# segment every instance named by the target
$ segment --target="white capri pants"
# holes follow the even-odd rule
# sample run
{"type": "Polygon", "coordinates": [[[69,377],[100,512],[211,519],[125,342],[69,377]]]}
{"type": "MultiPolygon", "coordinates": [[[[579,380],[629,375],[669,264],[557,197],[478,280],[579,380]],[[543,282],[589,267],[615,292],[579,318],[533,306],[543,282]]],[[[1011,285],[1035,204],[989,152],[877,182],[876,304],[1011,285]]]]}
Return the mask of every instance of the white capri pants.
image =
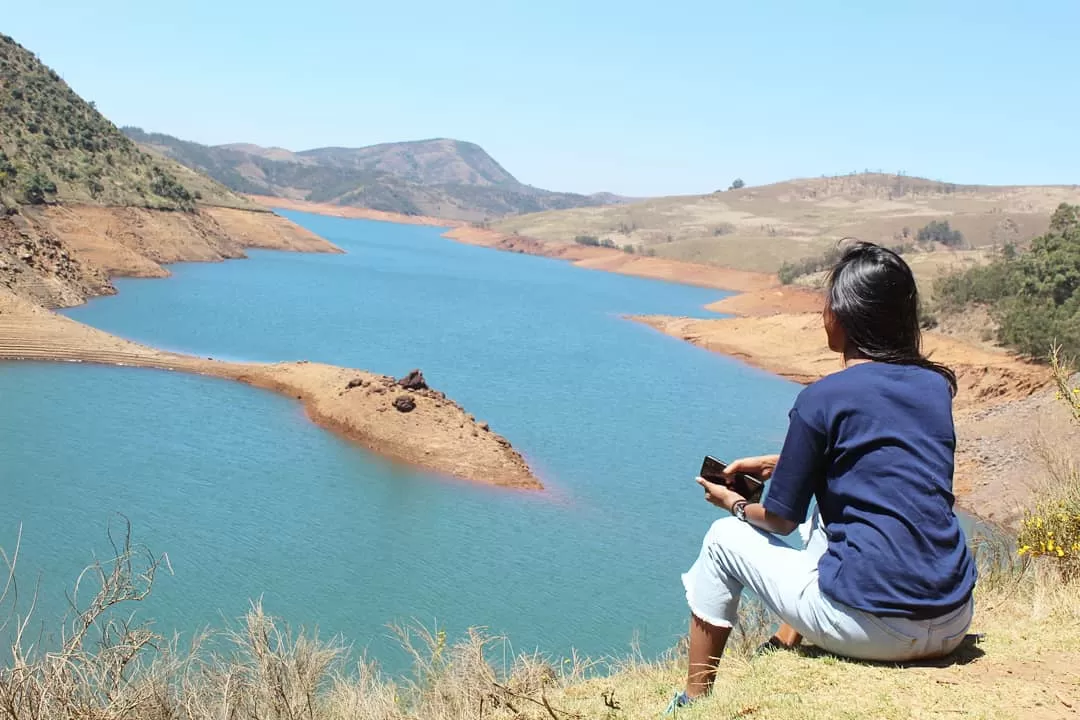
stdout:
{"type": "Polygon", "coordinates": [[[753,592],[769,610],[800,633],[806,640],[830,653],[856,659],[889,662],[897,662],[948,655],[961,644],[971,624],[974,606],[972,601],[940,617],[927,620],[875,616],[831,600],[820,591],[818,580],[818,561],[827,549],[827,536],[816,507],[811,518],[798,529],[804,543],[801,549],[787,544],[778,537],[730,516],[716,521],[707,532],[699,558],[682,578],[691,612],[702,621],[716,627],[732,627],[736,621],[740,597],[744,588],[753,592]]]}

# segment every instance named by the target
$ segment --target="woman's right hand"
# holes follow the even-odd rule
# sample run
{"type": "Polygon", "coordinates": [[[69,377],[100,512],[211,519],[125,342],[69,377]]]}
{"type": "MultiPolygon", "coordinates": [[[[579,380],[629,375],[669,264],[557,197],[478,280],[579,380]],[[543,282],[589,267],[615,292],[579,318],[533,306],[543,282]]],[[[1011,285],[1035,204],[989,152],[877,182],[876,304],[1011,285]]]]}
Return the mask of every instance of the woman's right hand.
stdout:
{"type": "Polygon", "coordinates": [[[763,455],[738,459],[730,462],[727,466],[724,474],[733,477],[735,473],[744,473],[766,481],[770,478],[779,459],[779,455],[763,455]]]}

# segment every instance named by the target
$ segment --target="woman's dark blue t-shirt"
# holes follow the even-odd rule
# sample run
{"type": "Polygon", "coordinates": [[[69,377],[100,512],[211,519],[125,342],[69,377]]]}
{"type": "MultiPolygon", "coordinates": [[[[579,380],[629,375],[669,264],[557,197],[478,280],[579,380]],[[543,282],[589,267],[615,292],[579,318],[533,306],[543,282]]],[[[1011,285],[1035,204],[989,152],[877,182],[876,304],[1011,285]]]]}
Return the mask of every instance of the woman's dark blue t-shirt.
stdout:
{"type": "Polygon", "coordinates": [[[952,486],[955,444],[951,394],[943,376],[920,366],[865,362],[826,377],[801,391],[790,414],[789,430],[764,503],[767,510],[796,523],[805,520],[811,498],[816,496],[829,541],[828,549],[819,562],[820,591],[837,602],[880,616],[927,618],[940,616],[968,601],[977,575],[953,506],[952,486]]]}

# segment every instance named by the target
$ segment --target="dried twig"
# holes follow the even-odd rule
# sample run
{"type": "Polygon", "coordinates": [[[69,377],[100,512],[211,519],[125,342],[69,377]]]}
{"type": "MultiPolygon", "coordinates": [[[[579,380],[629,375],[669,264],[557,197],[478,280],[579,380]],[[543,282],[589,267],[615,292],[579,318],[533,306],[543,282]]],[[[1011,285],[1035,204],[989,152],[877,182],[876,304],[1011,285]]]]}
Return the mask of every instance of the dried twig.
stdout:
{"type": "Polygon", "coordinates": [[[584,719],[582,715],[568,711],[555,708],[551,706],[545,695],[541,694],[541,700],[517,693],[511,690],[506,686],[496,682],[491,684],[504,693],[516,699],[523,700],[545,708],[554,720],[558,720],[558,713],[570,718],[584,719]]]}

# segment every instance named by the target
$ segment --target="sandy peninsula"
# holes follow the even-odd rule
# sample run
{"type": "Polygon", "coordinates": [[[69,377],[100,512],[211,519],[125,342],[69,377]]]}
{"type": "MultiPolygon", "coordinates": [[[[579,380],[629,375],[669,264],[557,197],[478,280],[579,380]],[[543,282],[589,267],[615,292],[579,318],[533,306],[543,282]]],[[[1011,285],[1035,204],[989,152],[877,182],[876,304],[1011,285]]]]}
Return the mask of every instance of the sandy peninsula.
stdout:
{"type": "Polygon", "coordinates": [[[168,263],[187,261],[211,262],[244,257],[244,249],[251,247],[289,251],[335,253],[343,252],[322,238],[273,213],[206,206],[193,213],[155,211],[141,208],[58,205],[29,209],[0,221],[0,360],[70,361],[150,368],[222,377],[275,391],[301,400],[312,420],[384,456],[441,474],[505,487],[536,489],[543,487],[511,444],[435,389],[404,389],[391,378],[351,369],[312,363],[236,364],[164,352],[132,343],[58,315],[46,308],[76,305],[93,296],[115,292],[110,276],[166,277],[168,263]]]}
{"type": "Polygon", "coordinates": [[[0,360],[27,360],[82,362],[183,372],[224,378],[279,392],[302,402],[312,420],[382,455],[437,473],[507,487],[534,489],[542,487],[523,460],[506,439],[494,433],[441,393],[430,389],[406,390],[392,378],[351,369],[300,361],[269,364],[231,363],[166,352],[129,342],[51,312],[0,287],[0,360]]]}

